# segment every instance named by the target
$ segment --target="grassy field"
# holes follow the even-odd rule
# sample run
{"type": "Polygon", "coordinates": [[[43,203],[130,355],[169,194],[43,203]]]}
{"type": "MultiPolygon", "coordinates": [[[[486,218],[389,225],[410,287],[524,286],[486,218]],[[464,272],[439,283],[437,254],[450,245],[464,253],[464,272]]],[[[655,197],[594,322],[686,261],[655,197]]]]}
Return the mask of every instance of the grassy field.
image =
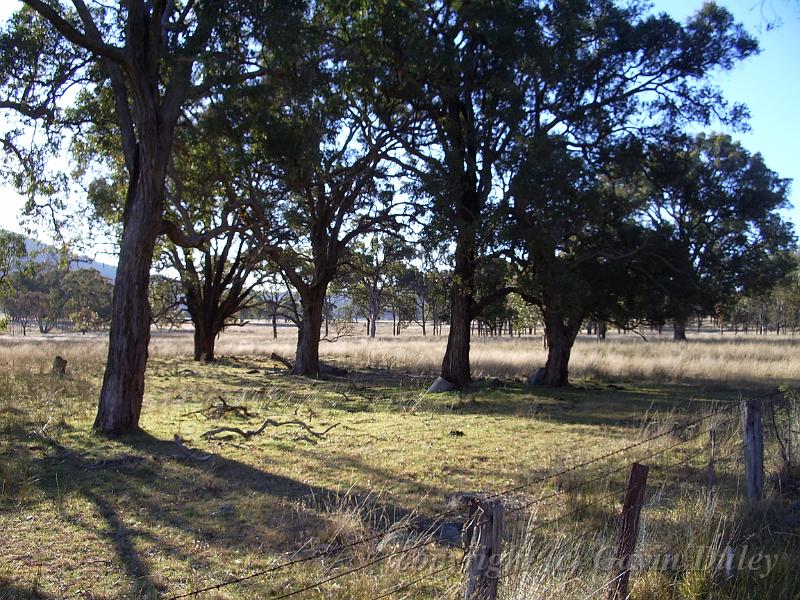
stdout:
{"type": "MultiPolygon", "coordinates": [[[[398,587],[388,598],[456,598],[462,579],[459,569],[463,552],[429,527],[431,517],[444,511],[455,525],[464,517],[449,502],[459,492],[518,490],[502,496],[508,524],[500,598],[583,598],[610,578],[607,563],[630,461],[641,459],[651,468],[637,565],[632,578],[633,598],[792,598],[799,587],[800,512],[790,479],[768,481],[768,501],[750,508],[742,500],[738,419],[724,408],[743,397],[771,393],[779,384],[800,381],[800,339],[703,335],[686,345],[616,335],[603,344],[580,339],[574,354],[571,389],[527,391],[520,379],[545,357],[538,338],[478,339],[474,343],[475,376],[487,378],[461,394],[425,396],[445,340],[412,335],[374,340],[353,337],[322,347],[323,356],[352,370],[347,377],[313,381],[288,376],[267,357],[272,350],[291,356],[293,332],[284,328],[276,341],[266,327],[250,326],[221,336],[218,363],[200,366],[187,358],[191,337],[186,331],[154,336],[140,434],[112,441],[89,434],[102,375],[103,337],[0,338],[0,598],[168,598],[265,569],[280,562],[331,549],[325,557],[202,594],[201,598],[274,598],[309,586],[298,598],[376,598],[398,587]],[[708,425],[718,424],[717,507],[707,519],[703,491],[708,425]],[[310,426],[267,427],[260,435],[209,439],[202,434],[220,425],[253,430],[267,417],[280,421],[298,420],[310,426]],[[531,485],[526,484],[636,442],[634,449],[531,485]],[[420,546],[323,585],[313,584],[397,550],[420,546]],[[46,374],[56,352],[69,359],[68,377],[60,380],[46,374]],[[728,545],[735,553],[735,577],[728,580],[721,565],[728,545]],[[674,556],[675,569],[653,569],[645,562],[674,556]],[[221,410],[221,399],[248,409],[245,415],[221,410]],[[364,537],[376,538],[345,550],[338,547],[364,537]],[[688,428],[685,424],[716,411],[724,411],[688,428]]],[[[776,472],[775,439],[768,437],[767,471],[776,472]]]]}

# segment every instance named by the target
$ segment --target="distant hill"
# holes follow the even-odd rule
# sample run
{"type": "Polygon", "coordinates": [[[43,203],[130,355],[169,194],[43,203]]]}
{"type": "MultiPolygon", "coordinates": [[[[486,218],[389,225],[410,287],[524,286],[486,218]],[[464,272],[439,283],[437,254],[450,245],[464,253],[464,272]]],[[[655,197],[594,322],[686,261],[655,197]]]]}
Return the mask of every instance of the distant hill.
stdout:
{"type": "MultiPolygon", "coordinates": [[[[75,270],[83,268],[96,270],[103,276],[113,282],[116,276],[116,267],[87,257],[75,256],[70,265],[70,269],[75,270]]],[[[35,254],[37,262],[45,263],[58,261],[59,257],[57,252],[47,245],[30,238],[26,238],[25,243],[26,251],[30,254],[35,254]]]]}

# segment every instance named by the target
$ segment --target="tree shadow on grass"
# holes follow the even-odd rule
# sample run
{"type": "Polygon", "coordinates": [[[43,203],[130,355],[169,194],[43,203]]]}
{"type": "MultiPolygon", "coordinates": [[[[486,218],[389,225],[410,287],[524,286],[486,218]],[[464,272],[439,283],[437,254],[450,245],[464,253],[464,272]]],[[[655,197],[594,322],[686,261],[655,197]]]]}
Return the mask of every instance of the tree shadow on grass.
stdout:
{"type": "Polygon", "coordinates": [[[43,593],[34,587],[27,587],[21,586],[3,577],[0,577],[0,600],[60,600],[59,597],[43,593]]]}
{"type": "Polygon", "coordinates": [[[732,392],[703,391],[689,386],[675,385],[653,385],[645,387],[629,386],[607,386],[590,383],[555,389],[530,389],[520,382],[511,382],[498,387],[487,385],[476,385],[466,392],[437,395],[428,406],[430,410],[460,414],[529,417],[547,420],[558,424],[603,427],[640,427],[646,415],[683,415],[687,418],[694,418],[734,403],[740,395],[732,392]]]}
{"type": "MultiPolygon", "coordinates": [[[[97,444],[84,453],[44,437],[40,438],[47,456],[38,458],[30,451],[16,455],[14,460],[27,460],[32,470],[43,475],[37,478],[37,485],[54,501],[64,495],[73,495],[88,502],[92,509],[82,515],[71,515],[69,509],[61,509],[60,520],[85,531],[88,536],[101,539],[104,547],[113,548],[120,574],[126,583],[119,592],[119,598],[154,598],[169,592],[162,573],[152,571],[157,557],[166,557],[183,565],[180,569],[204,574],[194,582],[207,583],[223,575],[221,569],[231,556],[264,549],[264,566],[276,554],[295,551],[307,540],[326,528],[326,515],[307,498],[333,498],[337,494],[328,488],[310,485],[216,454],[188,453],[175,443],[141,432],[114,440],[116,451],[125,450],[124,454],[106,455],[112,443],[97,437],[97,444]],[[187,537],[203,548],[210,548],[209,552],[196,552],[186,543],[187,537]]],[[[382,514],[381,521],[393,521],[402,518],[410,512],[402,507],[376,505],[370,509],[382,514]]],[[[369,502],[378,503],[380,498],[370,498],[369,502]]]]}

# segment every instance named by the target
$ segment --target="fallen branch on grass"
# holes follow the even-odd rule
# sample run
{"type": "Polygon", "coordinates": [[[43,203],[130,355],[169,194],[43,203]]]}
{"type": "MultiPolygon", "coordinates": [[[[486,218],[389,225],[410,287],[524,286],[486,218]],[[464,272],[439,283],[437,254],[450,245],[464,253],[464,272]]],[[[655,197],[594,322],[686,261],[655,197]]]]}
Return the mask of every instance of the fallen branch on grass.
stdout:
{"type": "Polygon", "coordinates": [[[182,416],[190,416],[196,414],[201,414],[209,418],[220,418],[230,412],[241,418],[250,418],[254,416],[246,406],[229,404],[222,396],[218,396],[219,404],[212,404],[202,409],[183,414],[182,416]]]}
{"type": "Polygon", "coordinates": [[[323,437],[331,430],[339,425],[339,423],[334,424],[321,431],[316,431],[312,429],[310,425],[298,419],[293,419],[285,421],[279,421],[268,417],[263,421],[259,427],[253,430],[244,430],[238,427],[226,426],[221,426],[210,430],[202,434],[202,437],[209,439],[221,439],[216,436],[225,433],[231,433],[236,434],[248,439],[262,433],[268,427],[298,426],[304,430],[310,435],[318,439],[323,437]]]}

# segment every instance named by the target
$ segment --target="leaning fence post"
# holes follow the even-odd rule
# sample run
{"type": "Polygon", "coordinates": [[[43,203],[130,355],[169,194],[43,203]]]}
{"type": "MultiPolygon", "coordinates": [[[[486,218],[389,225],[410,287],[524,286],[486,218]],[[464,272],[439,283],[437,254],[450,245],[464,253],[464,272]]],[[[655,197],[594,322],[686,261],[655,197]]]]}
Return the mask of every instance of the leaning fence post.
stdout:
{"type": "Polygon", "coordinates": [[[608,600],[622,600],[628,597],[627,592],[630,574],[631,561],[635,548],[638,533],[641,508],[643,504],[649,467],[637,463],[633,463],[621,513],[618,522],[613,578],[610,585],[608,600]]]}
{"type": "Polygon", "coordinates": [[[706,516],[709,520],[713,514],[714,502],[715,467],[716,437],[716,428],[713,426],[709,428],[709,460],[707,468],[706,495],[706,516]]]}
{"type": "Polygon", "coordinates": [[[493,600],[497,599],[503,525],[502,504],[496,500],[476,500],[471,503],[465,538],[468,555],[464,600],[493,600]]]}
{"type": "Polygon", "coordinates": [[[745,471],[747,490],[747,499],[756,500],[763,496],[764,484],[764,460],[762,414],[762,401],[758,399],[749,399],[744,402],[742,406],[743,432],[743,450],[745,462],[745,471]]]}

